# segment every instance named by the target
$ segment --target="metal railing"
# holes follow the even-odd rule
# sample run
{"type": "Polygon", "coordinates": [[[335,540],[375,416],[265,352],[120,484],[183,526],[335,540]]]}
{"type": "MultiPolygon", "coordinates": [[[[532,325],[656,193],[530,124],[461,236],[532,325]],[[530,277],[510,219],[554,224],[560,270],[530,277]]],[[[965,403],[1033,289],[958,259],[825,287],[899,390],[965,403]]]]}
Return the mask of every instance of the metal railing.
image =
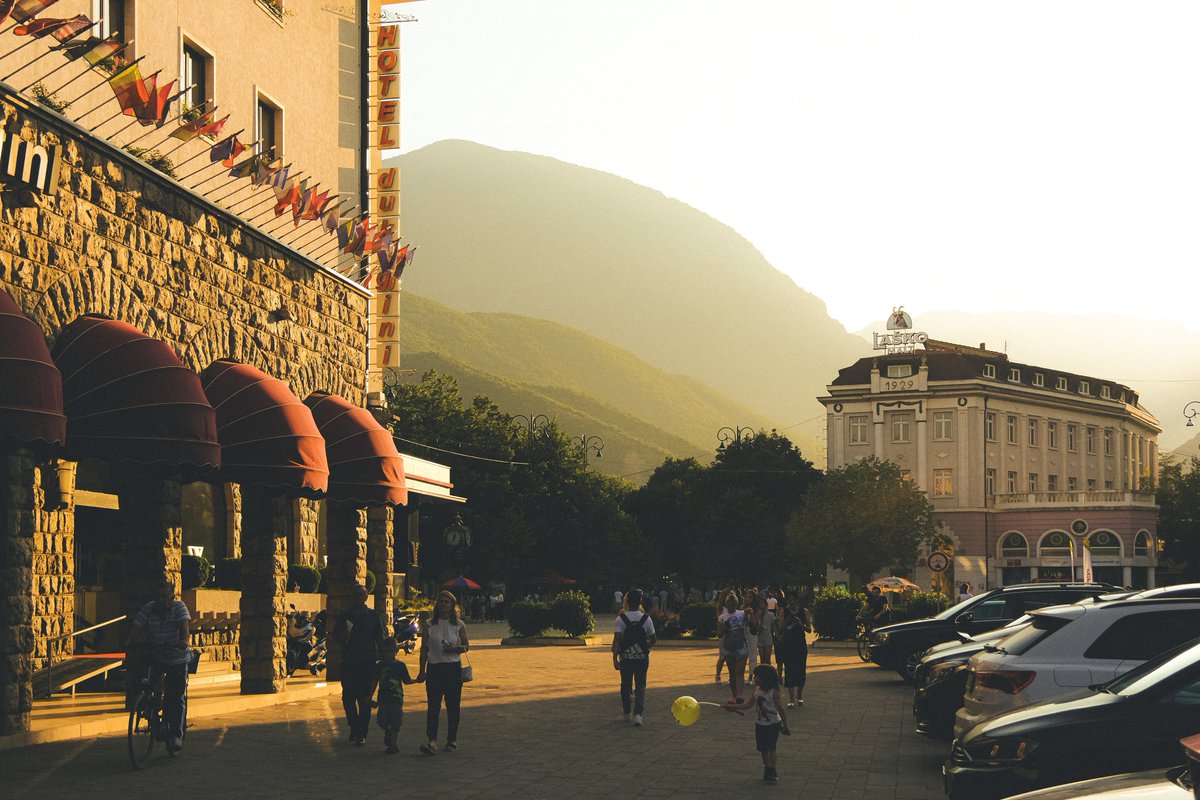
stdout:
{"type": "Polygon", "coordinates": [[[56,645],[64,640],[71,639],[83,634],[100,629],[112,624],[125,620],[127,615],[120,616],[56,638],[51,640],[48,647],[46,670],[47,674],[47,697],[52,696],[54,687],[53,680],[54,660],[57,649],[56,645]]]}

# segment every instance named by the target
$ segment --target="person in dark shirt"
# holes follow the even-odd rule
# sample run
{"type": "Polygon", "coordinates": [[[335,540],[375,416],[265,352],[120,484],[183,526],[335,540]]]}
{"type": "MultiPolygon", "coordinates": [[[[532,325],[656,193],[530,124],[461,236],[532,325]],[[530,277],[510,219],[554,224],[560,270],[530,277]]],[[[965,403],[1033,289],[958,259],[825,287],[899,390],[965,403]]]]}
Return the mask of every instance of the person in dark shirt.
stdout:
{"type": "Polygon", "coordinates": [[[371,699],[375,691],[378,674],[376,666],[378,649],[384,637],[384,626],[379,614],[365,604],[369,594],[361,583],[354,588],[355,605],[338,616],[334,631],[334,639],[341,643],[343,649],[341,667],[342,701],[350,731],[350,744],[364,745],[369,728],[371,712],[371,699]]]}
{"type": "Polygon", "coordinates": [[[868,627],[873,628],[887,622],[887,615],[890,610],[890,606],[886,597],[879,586],[872,586],[860,612],[859,617],[868,627]]]}
{"type": "Polygon", "coordinates": [[[378,674],[377,723],[384,731],[385,753],[394,754],[398,752],[396,741],[403,719],[404,685],[415,683],[404,663],[396,659],[398,644],[394,638],[389,637],[383,640],[378,674]]]}

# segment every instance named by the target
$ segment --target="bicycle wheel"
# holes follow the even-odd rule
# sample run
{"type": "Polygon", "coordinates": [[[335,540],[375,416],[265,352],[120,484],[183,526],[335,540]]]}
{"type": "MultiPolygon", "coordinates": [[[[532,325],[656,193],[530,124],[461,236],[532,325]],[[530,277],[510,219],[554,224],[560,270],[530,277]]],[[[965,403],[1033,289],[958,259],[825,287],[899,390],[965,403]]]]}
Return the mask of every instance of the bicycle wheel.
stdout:
{"type": "Polygon", "coordinates": [[[857,636],[857,643],[858,655],[863,662],[870,662],[869,650],[870,630],[864,630],[857,636]]]}
{"type": "Polygon", "coordinates": [[[150,692],[143,692],[138,698],[129,716],[127,740],[129,756],[134,769],[140,769],[147,764],[152,754],[155,740],[155,732],[159,723],[157,707],[150,692]]]}

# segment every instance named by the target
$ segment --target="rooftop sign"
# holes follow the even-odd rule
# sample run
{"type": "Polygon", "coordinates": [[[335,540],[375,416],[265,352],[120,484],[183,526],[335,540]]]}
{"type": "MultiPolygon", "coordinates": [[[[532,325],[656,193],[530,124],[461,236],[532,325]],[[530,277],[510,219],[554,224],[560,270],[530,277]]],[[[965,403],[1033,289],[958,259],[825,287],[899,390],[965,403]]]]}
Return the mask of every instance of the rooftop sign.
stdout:
{"type": "Polygon", "coordinates": [[[874,350],[882,350],[889,354],[896,353],[913,353],[917,344],[922,344],[927,341],[928,335],[924,332],[912,331],[912,321],[910,316],[900,307],[893,308],[892,313],[888,316],[887,327],[888,333],[874,333],[874,350]]]}

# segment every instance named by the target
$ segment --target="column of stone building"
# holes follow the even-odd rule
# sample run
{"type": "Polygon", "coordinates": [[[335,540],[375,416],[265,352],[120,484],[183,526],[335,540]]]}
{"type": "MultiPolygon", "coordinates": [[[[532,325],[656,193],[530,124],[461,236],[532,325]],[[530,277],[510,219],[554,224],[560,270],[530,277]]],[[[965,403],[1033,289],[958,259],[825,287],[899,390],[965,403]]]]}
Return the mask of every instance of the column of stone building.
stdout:
{"type": "MultiPolygon", "coordinates": [[[[367,567],[367,515],[366,510],[329,500],[327,525],[328,564],[325,573],[326,578],[328,622],[331,635],[338,615],[352,606],[355,584],[365,584],[367,567]]],[[[328,680],[339,680],[342,651],[340,644],[330,635],[327,663],[328,680]]]]}
{"type": "Polygon", "coordinates": [[[27,453],[19,452],[0,457],[0,736],[28,731],[32,706],[33,605],[32,600],[34,537],[34,462],[27,453]]]}
{"type": "Polygon", "coordinates": [[[225,492],[226,526],[226,553],[229,558],[241,558],[242,507],[242,495],[240,485],[234,483],[224,484],[225,492]]]}
{"type": "Polygon", "coordinates": [[[75,599],[74,528],[73,489],[75,464],[56,460],[35,467],[33,487],[34,538],[32,602],[34,640],[33,669],[37,670],[70,657],[74,651],[73,640],[75,599]]]}
{"type": "Polygon", "coordinates": [[[241,576],[240,621],[241,693],[246,694],[266,694],[284,691],[286,676],[286,639],[285,594],[287,574],[287,541],[294,524],[292,500],[267,496],[246,488],[242,494],[241,576]]]}
{"type": "Polygon", "coordinates": [[[155,599],[159,586],[164,579],[172,581],[177,591],[181,590],[182,533],[181,483],[175,479],[165,479],[155,475],[149,467],[131,468],[122,478],[119,490],[119,517],[122,534],[121,599],[123,613],[127,614],[126,631],[134,616],[145,603],[155,599]]]}
{"type": "Polygon", "coordinates": [[[374,608],[384,615],[384,620],[390,622],[393,618],[392,594],[394,569],[394,533],[395,511],[392,507],[370,508],[367,513],[367,567],[376,577],[376,584],[374,594],[374,608]]]}
{"type": "Polygon", "coordinates": [[[294,502],[293,512],[295,521],[289,554],[291,563],[312,567],[318,567],[318,536],[319,508],[318,501],[298,497],[294,502]]]}

